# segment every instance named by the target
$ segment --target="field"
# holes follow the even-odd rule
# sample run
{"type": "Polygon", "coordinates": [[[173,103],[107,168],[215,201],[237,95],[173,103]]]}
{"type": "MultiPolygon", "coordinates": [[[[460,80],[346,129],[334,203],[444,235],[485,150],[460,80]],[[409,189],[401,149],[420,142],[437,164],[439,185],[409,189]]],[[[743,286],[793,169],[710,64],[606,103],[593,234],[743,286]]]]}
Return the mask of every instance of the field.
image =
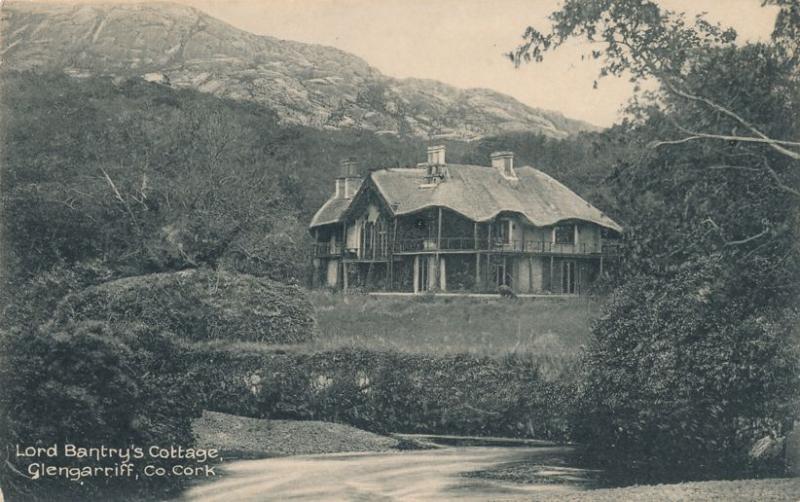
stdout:
{"type": "Polygon", "coordinates": [[[592,321],[600,315],[601,305],[600,300],[588,297],[519,299],[436,297],[410,297],[352,296],[315,291],[309,294],[315,307],[319,333],[309,347],[314,350],[325,350],[346,347],[380,350],[393,350],[434,354],[463,353],[498,356],[514,353],[547,354],[553,356],[573,356],[588,339],[592,321]]]}

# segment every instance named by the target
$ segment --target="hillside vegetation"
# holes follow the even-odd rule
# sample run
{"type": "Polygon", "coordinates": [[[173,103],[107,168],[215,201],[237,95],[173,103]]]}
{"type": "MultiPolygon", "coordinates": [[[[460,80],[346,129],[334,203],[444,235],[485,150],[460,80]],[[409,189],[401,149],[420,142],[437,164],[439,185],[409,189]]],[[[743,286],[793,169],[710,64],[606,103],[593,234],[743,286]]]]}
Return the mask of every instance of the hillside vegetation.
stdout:
{"type": "MultiPolygon", "coordinates": [[[[275,280],[304,282],[309,261],[307,221],[330,195],[340,160],[353,155],[364,169],[423,161],[426,143],[412,137],[395,138],[362,131],[325,131],[304,127],[283,127],[273,111],[256,104],[231,101],[196,91],[176,89],[138,79],[72,78],[60,73],[3,72],[2,77],[1,116],[5,133],[3,195],[9,280],[24,280],[65,267],[99,268],[89,284],[132,275],[206,266],[225,268],[275,280]]],[[[562,141],[529,134],[516,134],[469,143],[448,141],[448,159],[486,164],[490,150],[518,148],[520,164],[534,163],[601,206],[612,206],[607,175],[609,162],[598,162],[596,151],[611,143],[594,133],[562,141]]]]}

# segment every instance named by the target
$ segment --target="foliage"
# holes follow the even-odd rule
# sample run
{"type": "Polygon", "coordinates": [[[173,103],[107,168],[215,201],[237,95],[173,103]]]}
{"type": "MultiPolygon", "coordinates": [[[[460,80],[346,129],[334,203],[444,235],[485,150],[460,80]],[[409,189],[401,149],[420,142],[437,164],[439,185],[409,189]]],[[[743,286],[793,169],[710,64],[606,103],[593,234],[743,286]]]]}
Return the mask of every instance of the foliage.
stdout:
{"type": "Polygon", "coordinates": [[[591,57],[602,60],[601,75],[627,76],[639,84],[654,80],[660,85],[656,91],[639,93],[629,107],[629,120],[620,125],[631,146],[608,177],[616,186],[616,206],[626,224],[623,285],[593,331],[594,339],[586,355],[581,394],[583,436],[592,452],[608,465],[638,472],[639,479],[658,480],[732,476],[757,466],[747,464],[746,451],[763,435],[781,436],[796,416],[797,364],[794,303],[799,292],[800,176],[797,147],[800,90],[796,43],[785,36],[798,28],[796,0],[772,2],[782,7],[771,43],[737,44],[735,32],[698,17],[691,21],[650,1],[568,0],[553,16],[550,33],[528,29],[525,42],[512,56],[516,62],[539,60],[572,37],[596,41],[591,57]]]}
{"type": "Polygon", "coordinates": [[[509,356],[500,359],[467,355],[431,355],[349,349],[310,353],[276,352],[238,346],[222,348],[196,346],[192,356],[197,374],[197,385],[204,395],[207,409],[247,416],[272,418],[309,419],[342,422],[376,432],[440,433],[476,435],[499,435],[561,439],[568,437],[570,429],[566,419],[572,403],[569,383],[548,381],[540,375],[538,363],[531,357],[509,356]]]}
{"type": "Polygon", "coordinates": [[[114,272],[98,259],[80,263],[69,266],[59,263],[26,281],[19,281],[13,291],[6,287],[0,295],[0,301],[6,306],[0,321],[0,329],[20,328],[32,330],[50,319],[58,304],[68,294],[75,293],[87,287],[114,279],[114,272]]]}
{"type": "MultiPolygon", "coordinates": [[[[765,146],[739,142],[725,144],[699,141],[644,149],[636,164],[620,165],[616,180],[619,206],[627,208],[629,242],[625,262],[633,275],[640,273],[658,275],[674,273],[683,264],[718,254],[727,266],[723,268],[738,285],[737,295],[749,295],[754,308],[767,303],[777,305],[791,301],[798,292],[796,279],[800,270],[797,249],[798,213],[800,176],[793,161],[765,146]]],[[[788,70],[767,46],[756,45],[742,48],[715,49],[695,58],[685,80],[692,90],[713,89],[717,99],[736,108],[744,116],[770,134],[795,129],[794,110],[800,101],[785,90],[789,79],[788,70]],[[750,72],[741,72],[742,67],[751,68],[750,72]]],[[[641,144],[652,144],[671,134],[677,124],[688,123],[722,132],[735,128],[735,124],[726,118],[708,114],[702,107],[667,96],[664,101],[670,105],[666,110],[648,109],[645,123],[630,127],[631,135],[641,144]]]]}
{"type": "MultiPolygon", "coordinates": [[[[673,124],[683,135],[678,144],[699,140],[720,143],[728,141],[757,144],[795,161],[800,160],[800,143],[783,138],[793,138],[792,131],[779,130],[774,136],[762,127],[766,124],[751,119],[732,103],[716,95],[719,87],[697,88],[691,80],[698,61],[719,51],[736,50],[736,31],[711,23],[702,15],[695,16],[694,22],[687,21],[685,15],[661,8],[652,0],[570,0],[550,16],[552,25],[550,33],[543,34],[531,26],[525,31],[523,44],[509,55],[517,63],[542,60],[546,51],[554,50],[571,37],[584,38],[591,42],[600,42],[601,50],[592,50],[591,57],[603,60],[600,75],[626,76],[638,83],[647,78],[656,78],[661,86],[661,93],[650,98],[668,96],[679,101],[684,106],[697,106],[709,115],[709,123],[673,124]],[[721,133],[710,126],[731,121],[736,127],[721,133]]],[[[796,40],[790,38],[800,27],[800,4],[795,0],[765,0],[763,4],[776,4],[780,9],[770,49],[773,57],[784,66],[783,76],[790,85],[785,89],[796,96],[796,83],[799,76],[796,40]]],[[[742,94],[741,99],[746,102],[748,94],[742,94]]]]}
{"type": "Polygon", "coordinates": [[[630,281],[615,293],[607,312],[594,329],[596,337],[585,357],[585,373],[577,400],[581,408],[578,439],[588,442],[594,455],[608,463],[608,467],[637,482],[737,476],[751,467],[747,452],[755,442],[765,436],[780,437],[790,430],[800,397],[800,353],[787,341],[798,316],[788,320],[766,313],[757,316],[738,300],[733,300],[714,288],[720,264],[709,264],[702,269],[686,269],[673,280],[644,277],[630,281]]]}
{"type": "MultiPolygon", "coordinates": [[[[11,288],[57,265],[68,267],[85,262],[101,261],[116,277],[223,264],[228,268],[281,281],[303,281],[307,274],[309,239],[306,224],[331,193],[341,158],[356,157],[363,170],[415,164],[425,158],[425,142],[415,137],[379,135],[359,130],[334,131],[282,125],[271,111],[255,103],[238,102],[134,79],[72,78],[62,74],[3,71],[1,104],[4,130],[4,220],[11,288]]],[[[539,166],[604,208],[609,192],[600,189],[607,163],[596,163],[596,144],[605,143],[602,137],[592,133],[562,142],[531,134],[511,134],[470,143],[447,141],[449,160],[486,164],[491,150],[516,149],[520,162],[539,166]]]]}
{"type": "MultiPolygon", "coordinates": [[[[80,445],[118,447],[161,445],[191,446],[193,442],[190,420],[200,412],[184,350],[173,342],[170,335],[137,324],[118,325],[96,322],[82,322],[64,326],[46,325],[35,331],[19,330],[3,332],[0,337],[2,360],[0,375],[3,391],[0,403],[3,441],[6,448],[2,473],[4,491],[11,496],[47,500],[58,494],[59,500],[97,498],[109,499],[116,493],[127,493],[128,498],[134,490],[163,490],[156,479],[132,481],[125,478],[107,478],[104,483],[79,483],[60,478],[45,478],[29,482],[9,468],[9,464],[25,474],[27,464],[12,453],[14,446],[48,446],[69,443],[80,445]]],[[[68,466],[111,465],[118,459],[104,459],[98,463],[88,459],[73,459],[62,456],[51,461],[68,466]]]]}
{"type": "Polygon", "coordinates": [[[125,278],[90,287],[66,297],[59,305],[54,315],[56,322],[62,323],[77,320],[112,320],[127,322],[140,322],[172,332],[188,340],[204,340],[215,339],[253,341],[272,343],[294,343],[311,340],[314,324],[312,308],[301,289],[262,278],[219,270],[193,269],[180,272],[154,274],[125,278]]]}
{"type": "Polygon", "coordinates": [[[287,198],[281,179],[286,172],[270,154],[264,142],[264,131],[277,130],[275,115],[263,108],[230,102],[188,91],[175,91],[139,80],[117,81],[99,78],[76,80],[60,74],[9,73],[3,73],[3,111],[5,134],[3,195],[8,253],[16,265],[12,279],[26,280],[59,263],[70,265],[99,259],[122,276],[208,265],[213,267],[256,236],[271,235],[275,226],[280,226],[281,247],[291,247],[293,252],[280,255],[282,262],[269,261],[262,251],[257,271],[277,280],[303,279],[305,228],[297,223],[297,209],[287,198]]]}

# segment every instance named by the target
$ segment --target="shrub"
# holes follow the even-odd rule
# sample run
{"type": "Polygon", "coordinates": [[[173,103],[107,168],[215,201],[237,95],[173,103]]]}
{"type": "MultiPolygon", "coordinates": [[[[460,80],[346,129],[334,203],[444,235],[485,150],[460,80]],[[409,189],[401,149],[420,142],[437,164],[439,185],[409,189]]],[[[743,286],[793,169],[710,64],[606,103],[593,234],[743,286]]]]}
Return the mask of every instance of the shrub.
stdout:
{"type": "Polygon", "coordinates": [[[528,357],[510,356],[501,360],[467,355],[438,356],[350,349],[312,353],[282,353],[237,347],[218,348],[196,347],[193,356],[206,408],[229,413],[258,417],[325,420],[346,423],[376,432],[445,433],[566,439],[570,432],[566,420],[572,396],[567,384],[547,381],[540,374],[538,364],[528,357]]]}
{"type": "MultiPolygon", "coordinates": [[[[0,374],[3,390],[0,404],[4,411],[0,429],[7,459],[22,473],[27,473],[27,459],[15,458],[15,446],[43,446],[71,444],[89,447],[121,447],[159,445],[192,446],[190,419],[200,414],[183,350],[172,341],[170,336],[139,325],[112,326],[107,323],[83,322],[63,326],[47,325],[33,332],[17,331],[2,333],[0,374]]],[[[29,481],[6,465],[1,468],[3,489],[19,498],[53,500],[108,499],[138,490],[166,489],[162,479],[113,477],[89,478],[83,484],[54,476],[29,481]]],[[[68,458],[62,455],[57,458],[44,459],[54,465],[75,467],[88,466],[112,466],[120,459],[112,458],[101,460],[68,458]]]]}
{"type": "Polygon", "coordinates": [[[18,327],[25,326],[32,329],[48,320],[60,301],[68,294],[77,292],[87,287],[111,280],[115,273],[104,263],[98,260],[85,261],[68,266],[59,263],[34,276],[5,284],[0,293],[0,304],[5,305],[4,315],[0,319],[0,327],[18,327]]]}
{"type": "Polygon", "coordinates": [[[501,298],[505,298],[512,299],[517,297],[513,290],[510,286],[504,285],[500,285],[497,290],[501,298]]]}
{"type": "Polygon", "coordinates": [[[162,273],[131,277],[105,283],[68,296],[59,305],[55,317],[58,322],[73,320],[111,320],[146,323],[175,333],[190,340],[226,339],[278,343],[295,343],[309,340],[313,334],[314,323],[311,306],[301,288],[275,282],[268,279],[227,272],[222,270],[195,269],[172,273],[162,273]]]}
{"type": "Polygon", "coordinates": [[[594,338],[583,361],[583,380],[577,402],[581,404],[578,422],[579,439],[588,443],[590,453],[611,468],[619,470],[639,481],[667,481],[737,476],[761,467],[753,464],[747,454],[754,442],[766,436],[781,437],[791,425],[798,389],[798,354],[790,340],[791,323],[773,313],[753,314],[716,288],[713,270],[686,272],[671,280],[648,278],[632,280],[618,290],[594,329],[594,338]]]}

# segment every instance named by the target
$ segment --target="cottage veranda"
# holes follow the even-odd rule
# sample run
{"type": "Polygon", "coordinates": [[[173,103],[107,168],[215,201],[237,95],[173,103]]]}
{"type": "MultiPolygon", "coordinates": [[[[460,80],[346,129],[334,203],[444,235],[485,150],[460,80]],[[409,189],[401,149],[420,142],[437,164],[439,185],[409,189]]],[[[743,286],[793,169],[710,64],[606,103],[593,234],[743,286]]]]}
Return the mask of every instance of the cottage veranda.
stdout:
{"type": "Polygon", "coordinates": [[[352,288],[419,293],[428,291],[495,292],[503,286],[521,294],[579,294],[607,271],[615,256],[616,243],[621,235],[622,227],[554,178],[530,166],[515,167],[512,152],[493,152],[490,166],[446,164],[444,146],[428,147],[428,161],[410,168],[390,168],[371,171],[365,178],[358,175],[355,160],[342,161],[342,174],[336,179],[334,195],[315,213],[309,228],[315,239],[313,286],[348,290],[352,288]]]}

